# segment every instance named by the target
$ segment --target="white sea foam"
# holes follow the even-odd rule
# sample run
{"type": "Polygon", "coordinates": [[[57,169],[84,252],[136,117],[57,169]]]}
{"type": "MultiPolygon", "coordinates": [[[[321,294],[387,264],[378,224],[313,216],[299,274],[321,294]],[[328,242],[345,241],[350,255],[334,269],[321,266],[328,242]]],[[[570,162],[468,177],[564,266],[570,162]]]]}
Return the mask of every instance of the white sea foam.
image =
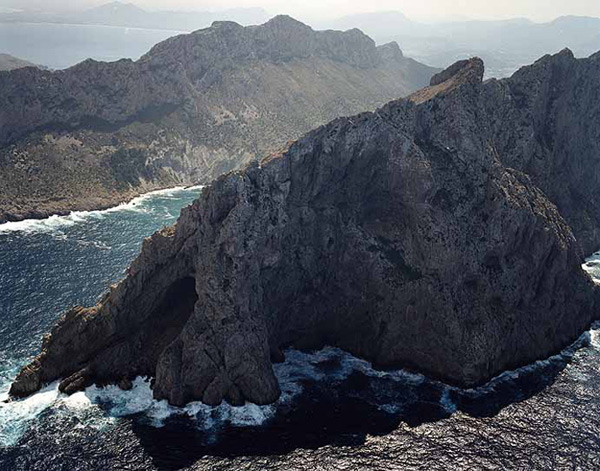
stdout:
{"type": "MultiPolygon", "coordinates": [[[[272,419],[279,410],[293,404],[295,398],[303,392],[303,382],[342,381],[357,371],[375,380],[385,379],[396,382],[403,387],[417,387],[426,380],[441,387],[440,405],[450,414],[456,413],[457,407],[452,398],[452,393],[457,392],[475,397],[493,392],[501,383],[513,381],[523,374],[542,370],[553,362],[562,361],[583,346],[591,344],[593,348],[600,349],[600,337],[597,323],[591,331],[582,335],[578,341],[558,355],[515,370],[501,374],[482,387],[464,390],[433,381],[422,375],[408,372],[404,370],[380,371],[373,368],[371,364],[337,348],[328,347],[313,353],[306,353],[295,350],[287,350],[285,362],[273,366],[283,394],[276,403],[264,407],[249,403],[235,408],[225,402],[215,408],[195,401],[181,408],[172,406],[165,401],[158,401],[153,398],[150,382],[147,378],[135,378],[131,391],[124,391],[115,386],[100,387],[92,386],[69,397],[59,393],[57,383],[51,384],[38,393],[28,398],[0,405],[0,446],[14,445],[36,417],[52,406],[59,411],[80,417],[86,426],[100,428],[112,423],[119,417],[140,415],[153,426],[162,427],[169,418],[175,416],[186,416],[192,419],[199,429],[209,432],[227,425],[240,426],[259,426],[272,419]]],[[[376,406],[386,412],[392,414],[400,413],[405,405],[399,398],[387,397],[383,388],[381,397],[374,397],[376,406]]],[[[0,400],[5,399],[7,391],[0,391],[0,400]]]]}
{"type": "MultiPolygon", "coordinates": [[[[321,381],[326,375],[316,367],[317,363],[342,356],[341,369],[333,374],[343,378],[352,371],[352,364],[363,366],[368,364],[336,349],[328,348],[312,354],[291,350],[286,353],[286,362],[274,366],[282,392],[280,399],[274,404],[264,406],[248,403],[240,407],[234,407],[225,402],[216,407],[208,406],[199,402],[192,402],[181,408],[171,406],[165,401],[158,401],[153,398],[149,380],[145,378],[135,378],[131,391],[124,391],[113,385],[105,387],[92,386],[83,391],[67,396],[58,392],[58,383],[54,383],[26,399],[0,404],[0,446],[13,446],[35,418],[50,407],[58,408],[74,415],[90,418],[88,412],[91,408],[101,412],[105,415],[94,414],[91,425],[100,426],[110,422],[114,418],[142,414],[153,426],[162,427],[166,419],[173,416],[187,416],[194,419],[198,427],[204,430],[209,430],[229,424],[236,426],[257,426],[263,424],[275,415],[278,407],[288,404],[302,391],[301,380],[321,381]]],[[[1,399],[8,399],[7,390],[0,393],[1,399]]]]}
{"type": "MultiPolygon", "coordinates": [[[[37,393],[25,399],[8,403],[0,402],[0,446],[11,446],[15,444],[21,436],[27,429],[32,421],[55,402],[58,396],[58,384],[54,383],[49,385],[37,393]]],[[[8,394],[3,394],[3,400],[7,399],[8,394]]]]}
{"type": "Polygon", "coordinates": [[[592,278],[596,284],[600,284],[600,252],[599,252],[588,258],[582,266],[582,267],[592,278]]]}
{"type": "Polygon", "coordinates": [[[168,198],[175,198],[180,192],[189,191],[201,190],[204,186],[195,186],[193,187],[177,187],[149,192],[135,198],[129,201],[104,210],[84,211],[76,211],[64,216],[53,215],[45,219],[28,219],[16,222],[8,222],[0,225],[0,233],[18,232],[31,233],[50,233],[55,232],[59,229],[74,226],[75,224],[87,222],[91,219],[103,219],[106,214],[118,212],[128,212],[147,213],[152,212],[152,209],[144,205],[150,200],[155,197],[168,198]]]}

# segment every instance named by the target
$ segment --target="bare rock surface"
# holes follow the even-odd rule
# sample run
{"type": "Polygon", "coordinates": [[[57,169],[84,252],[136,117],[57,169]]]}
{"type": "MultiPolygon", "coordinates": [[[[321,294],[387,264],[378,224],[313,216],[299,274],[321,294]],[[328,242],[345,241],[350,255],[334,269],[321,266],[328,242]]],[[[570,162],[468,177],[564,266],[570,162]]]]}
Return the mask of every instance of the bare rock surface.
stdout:
{"type": "Polygon", "coordinates": [[[570,50],[566,49],[556,55],[544,57],[532,65],[522,69],[509,79],[486,82],[483,101],[486,106],[494,145],[505,165],[526,172],[532,179],[558,207],[563,216],[572,228],[585,253],[590,254],[600,249],[600,54],[596,54],[587,59],[576,59],[570,50]]]}
{"type": "Polygon", "coordinates": [[[285,143],[334,118],[373,109],[425,86],[436,70],[405,57],[396,43],[381,46],[359,31],[317,31],[289,17],[279,16],[260,26],[244,27],[232,22],[215,22],[211,27],[160,42],[138,61],[124,60],[108,63],[88,60],[66,70],[50,71],[28,68],[0,73],[0,222],[75,210],[97,209],[129,198],[132,194],[168,186],[206,183],[224,172],[246,165],[249,161],[282,148],[285,143]]]}
{"type": "Polygon", "coordinates": [[[502,371],[551,355],[575,340],[598,314],[598,290],[581,268],[582,253],[576,238],[556,207],[525,173],[506,166],[494,142],[485,100],[488,84],[482,84],[483,63],[473,58],[409,99],[392,102],[374,112],[338,119],[306,135],[279,154],[217,179],[205,189],[200,199],[183,211],[177,224],[148,238],[125,278],[94,308],[69,310],[44,341],[41,354],[17,376],[10,393],[14,396],[28,395],[47,382],[64,377],[60,387],[68,393],[95,382],[122,382],[142,373],[155,376],[154,395],[178,406],[195,399],[214,405],[225,399],[236,405],[246,400],[261,404],[275,401],[280,393],[272,366],[286,346],[309,349],[333,344],[383,367],[406,366],[463,387],[481,384],[502,371]]]}

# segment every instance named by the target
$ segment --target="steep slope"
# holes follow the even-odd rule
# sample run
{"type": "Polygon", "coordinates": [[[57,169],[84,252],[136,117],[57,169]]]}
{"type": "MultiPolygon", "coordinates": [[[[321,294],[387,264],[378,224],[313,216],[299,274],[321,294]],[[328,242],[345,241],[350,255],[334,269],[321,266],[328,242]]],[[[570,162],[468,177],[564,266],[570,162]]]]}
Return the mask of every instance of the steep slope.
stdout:
{"type": "Polygon", "coordinates": [[[566,49],[559,54],[544,57],[531,66],[522,69],[509,79],[488,82],[485,86],[483,102],[487,105],[487,115],[491,126],[494,145],[505,164],[527,173],[555,204],[572,228],[585,253],[590,254],[600,249],[600,53],[583,60],[575,58],[570,50],[566,49]]]}
{"type": "Polygon", "coordinates": [[[192,206],[184,210],[178,224],[149,237],[127,275],[95,308],[70,310],[44,340],[41,355],[19,374],[10,392],[14,396],[28,395],[46,382],[65,377],[59,388],[70,393],[94,382],[113,382],[144,373],[155,377],[154,395],[179,405],[196,398],[215,405],[224,398],[237,405],[247,399],[260,404],[275,401],[279,392],[270,361],[281,359],[283,347],[318,348],[326,344],[338,346],[383,366],[408,366],[459,385],[473,386],[506,369],[544,357],[572,342],[598,313],[598,292],[581,267],[581,253],[572,232],[555,207],[525,174],[503,166],[491,142],[483,98],[483,62],[474,58],[433,78],[432,87],[373,112],[336,120],[292,144],[288,151],[215,180],[192,206]]]}
{"type": "Polygon", "coordinates": [[[27,67],[38,67],[38,66],[30,62],[15,57],[8,54],[0,53],[0,71],[8,71],[22,68],[27,67]]]}
{"type": "Polygon", "coordinates": [[[139,191],[169,185],[205,182],[262,154],[281,148],[287,141],[338,116],[352,114],[375,107],[406,94],[427,83],[434,70],[404,57],[396,43],[379,47],[359,30],[315,32],[310,27],[282,15],[261,26],[245,27],[229,22],[214,23],[211,28],[165,40],[136,62],[122,60],[111,64],[87,61],[64,71],[52,72],[26,69],[0,74],[0,221],[42,215],[52,212],[109,205],[139,191]]]}

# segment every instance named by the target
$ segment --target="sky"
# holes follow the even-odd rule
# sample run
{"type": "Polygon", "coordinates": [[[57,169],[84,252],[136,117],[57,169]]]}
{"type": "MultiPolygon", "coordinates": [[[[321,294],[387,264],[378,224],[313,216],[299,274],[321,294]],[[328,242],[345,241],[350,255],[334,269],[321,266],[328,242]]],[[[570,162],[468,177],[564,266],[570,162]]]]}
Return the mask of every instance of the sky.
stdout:
{"type": "MultiPolygon", "coordinates": [[[[240,7],[262,7],[271,14],[286,13],[301,19],[327,19],[357,13],[394,10],[402,12],[412,20],[431,21],[447,19],[501,19],[517,17],[525,17],[537,21],[547,21],[563,15],[580,15],[600,17],[600,0],[415,0],[246,0],[134,0],[131,2],[145,9],[157,10],[161,9],[178,10],[216,10],[240,7]]],[[[16,8],[21,9],[30,7],[48,9],[68,8],[77,9],[109,2],[106,0],[0,0],[0,8],[16,8]]]]}

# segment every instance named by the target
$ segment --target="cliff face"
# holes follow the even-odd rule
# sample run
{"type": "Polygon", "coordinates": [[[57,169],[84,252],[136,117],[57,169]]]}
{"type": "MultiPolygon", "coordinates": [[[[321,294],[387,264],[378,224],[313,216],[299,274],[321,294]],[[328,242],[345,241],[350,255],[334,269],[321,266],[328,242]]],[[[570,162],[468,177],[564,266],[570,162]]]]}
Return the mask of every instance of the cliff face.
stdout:
{"type": "Polygon", "coordinates": [[[555,207],[525,174],[505,166],[490,137],[481,60],[474,59],[433,80],[434,86],[373,112],[336,120],[296,141],[287,151],[220,178],[207,187],[199,200],[183,211],[178,224],[149,237],[127,275],[95,308],[70,310],[45,339],[40,356],[19,374],[10,392],[14,396],[28,395],[46,382],[62,377],[61,389],[70,393],[94,382],[116,382],[142,373],[155,376],[154,395],[179,405],[196,398],[215,405],[224,398],[237,405],[246,399],[260,404],[274,401],[280,392],[270,363],[281,359],[283,347],[314,348],[333,344],[383,366],[407,366],[461,386],[477,385],[506,369],[550,355],[576,338],[597,314],[598,296],[591,279],[581,270],[581,252],[572,232],[555,207]]]}
{"type": "Polygon", "coordinates": [[[565,50],[556,55],[544,57],[531,66],[522,69],[509,79],[486,82],[483,101],[487,106],[486,112],[491,126],[493,143],[505,164],[528,174],[532,179],[558,207],[563,216],[571,226],[585,253],[590,254],[600,249],[600,53],[584,60],[575,59],[571,51],[565,50]]]}
{"type": "Polygon", "coordinates": [[[158,186],[206,182],[257,157],[277,150],[286,142],[340,115],[349,115],[374,108],[426,85],[435,70],[404,57],[395,43],[379,47],[359,30],[318,32],[288,17],[277,17],[262,26],[245,27],[229,22],[216,22],[210,28],[165,40],[136,62],[125,60],[112,63],[101,63],[89,60],[64,71],[49,72],[29,68],[0,74],[0,222],[48,212],[97,206],[119,197],[158,186]],[[130,158],[132,150],[142,158],[130,158]]]}

